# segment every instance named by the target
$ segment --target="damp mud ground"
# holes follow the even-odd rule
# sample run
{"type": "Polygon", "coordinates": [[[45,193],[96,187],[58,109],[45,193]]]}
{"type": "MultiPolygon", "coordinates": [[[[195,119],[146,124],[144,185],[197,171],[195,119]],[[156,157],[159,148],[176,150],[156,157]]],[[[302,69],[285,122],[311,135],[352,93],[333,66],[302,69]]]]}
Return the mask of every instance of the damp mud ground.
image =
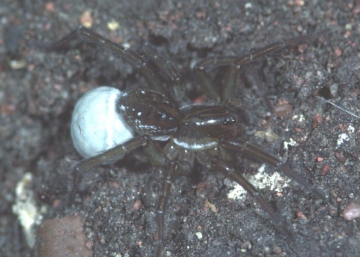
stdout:
{"type": "MultiPolygon", "coordinates": [[[[293,181],[279,182],[281,186],[275,188],[268,184],[259,189],[288,226],[294,229],[295,240],[288,239],[248,195],[233,200],[227,196],[235,186],[221,174],[209,173],[205,168],[197,167],[186,176],[178,177],[172,187],[165,219],[167,256],[337,256],[355,257],[360,255],[360,218],[349,220],[347,209],[358,211],[360,192],[360,1],[265,1],[115,1],[63,1],[59,2],[3,0],[0,4],[1,29],[0,50],[0,257],[45,256],[39,251],[43,227],[37,228],[41,220],[78,216],[77,232],[83,230],[78,247],[85,248],[83,256],[155,256],[157,242],[156,206],[161,193],[162,172],[150,165],[140,148],[116,164],[98,168],[86,178],[74,202],[60,211],[56,208],[68,194],[72,181],[71,171],[81,159],[72,146],[69,130],[72,109],[77,99],[88,90],[99,85],[106,85],[128,90],[139,87],[146,88],[146,83],[136,70],[121,59],[98,47],[77,42],[64,52],[45,52],[46,46],[81,25],[87,25],[105,37],[136,50],[148,41],[167,55],[177,66],[185,78],[187,93],[195,102],[203,97],[191,67],[203,57],[218,55],[239,55],[280,40],[321,31],[330,27],[330,32],[311,43],[293,47],[253,63],[254,73],[246,69],[239,76],[236,96],[253,114],[252,134],[243,136],[282,159],[296,172],[306,179],[328,198],[328,203],[323,202],[293,181]],[[275,109],[271,116],[259,94],[264,91],[253,87],[253,75],[258,78],[275,109]],[[32,228],[24,228],[24,224],[32,224],[32,228]],[[21,194],[19,185],[25,186],[21,194]]],[[[250,159],[239,157],[238,167],[249,176],[256,175],[262,164],[250,159]]],[[[72,256],[77,248],[67,244],[73,233],[65,233],[58,243],[63,248],[53,256],[72,256]]],[[[272,174],[277,170],[265,165],[265,174],[272,174]]]]}

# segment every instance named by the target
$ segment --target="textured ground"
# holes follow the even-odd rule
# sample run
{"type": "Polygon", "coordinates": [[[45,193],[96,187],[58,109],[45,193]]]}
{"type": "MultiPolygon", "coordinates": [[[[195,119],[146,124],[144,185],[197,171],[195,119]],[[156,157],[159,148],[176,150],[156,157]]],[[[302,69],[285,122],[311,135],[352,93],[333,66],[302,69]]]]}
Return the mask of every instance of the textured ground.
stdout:
{"type": "MultiPolygon", "coordinates": [[[[343,211],[348,204],[357,202],[360,197],[360,118],[360,30],[359,25],[360,1],[279,1],[250,3],[239,1],[169,1],[104,1],[73,4],[73,1],[49,2],[3,0],[0,4],[1,29],[0,52],[0,256],[35,256],[34,250],[29,248],[21,226],[12,210],[16,200],[15,187],[28,171],[32,175],[28,195],[34,193],[37,209],[48,208],[44,218],[76,214],[82,217],[88,248],[92,248],[95,256],[154,256],[157,227],[154,215],[161,188],[162,175],[159,171],[150,167],[140,150],[116,165],[99,168],[96,176],[88,178],[82,195],[62,213],[54,212],[53,207],[67,194],[71,181],[71,169],[80,159],[70,142],[69,125],[72,107],[81,94],[98,85],[108,85],[125,89],[141,86],[144,82],[130,65],[98,48],[82,44],[78,48],[64,53],[47,53],[41,50],[42,45],[56,40],[81,24],[91,23],[94,30],[115,41],[128,44],[135,50],[147,40],[168,54],[184,75],[189,93],[196,97],[200,93],[190,67],[198,60],[208,55],[237,55],[278,40],[318,31],[330,27],[337,29],[313,44],[297,47],[260,61],[254,65],[256,74],[265,85],[271,102],[277,107],[292,111],[283,115],[268,117],[264,103],[249,85],[250,78],[240,77],[238,97],[254,112],[257,136],[263,132],[278,137],[273,140],[252,136],[255,142],[287,161],[291,168],[305,177],[329,198],[330,204],[326,204],[291,181],[281,194],[266,187],[260,190],[277,211],[296,232],[296,242],[292,243],[284,237],[251,198],[233,200],[226,198],[233,185],[221,175],[199,172],[177,179],[172,189],[166,218],[167,230],[166,248],[171,256],[360,256],[360,219],[345,221],[343,211]],[[320,98],[324,98],[358,116],[352,115],[325,102],[320,98]],[[206,201],[214,205],[215,211],[206,201]],[[112,30],[114,23],[119,26],[112,30]]],[[[239,166],[249,174],[255,174],[260,164],[245,159],[239,166]]],[[[275,170],[266,166],[265,172],[271,174],[275,170]]],[[[70,251],[58,255],[74,254],[70,251]]]]}

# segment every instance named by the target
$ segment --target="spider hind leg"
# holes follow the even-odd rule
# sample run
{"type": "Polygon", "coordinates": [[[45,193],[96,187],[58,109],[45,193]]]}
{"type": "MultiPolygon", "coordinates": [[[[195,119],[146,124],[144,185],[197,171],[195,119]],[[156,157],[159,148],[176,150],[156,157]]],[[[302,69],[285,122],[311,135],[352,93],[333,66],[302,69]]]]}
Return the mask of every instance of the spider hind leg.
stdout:
{"type": "Polygon", "coordinates": [[[280,230],[286,234],[286,236],[293,240],[295,239],[294,232],[291,228],[285,225],[285,224],[266,200],[262,194],[249,182],[239,173],[241,172],[236,171],[234,167],[222,160],[217,157],[210,157],[207,162],[207,168],[212,171],[218,171],[224,174],[231,179],[236,182],[246,190],[255,200],[266,213],[270,216],[272,220],[280,230]]]}
{"type": "Polygon", "coordinates": [[[328,201],[326,197],[311,185],[303,178],[296,173],[292,171],[289,167],[276,157],[263,150],[258,146],[247,141],[243,139],[231,139],[223,138],[220,143],[222,147],[232,150],[240,152],[250,157],[254,158],[271,166],[280,169],[285,175],[294,180],[304,187],[307,190],[311,192],[319,198],[326,202],[328,201]]]}

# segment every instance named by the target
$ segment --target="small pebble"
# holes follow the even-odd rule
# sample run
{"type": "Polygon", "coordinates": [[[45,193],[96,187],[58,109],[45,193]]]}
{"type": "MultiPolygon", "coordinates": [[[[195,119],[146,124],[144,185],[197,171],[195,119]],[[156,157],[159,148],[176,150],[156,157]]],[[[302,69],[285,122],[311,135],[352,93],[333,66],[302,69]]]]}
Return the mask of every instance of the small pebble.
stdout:
{"type": "Polygon", "coordinates": [[[349,221],[360,217],[360,204],[356,202],[352,202],[346,206],[343,212],[344,219],[349,221]]]}
{"type": "Polygon", "coordinates": [[[39,227],[37,231],[37,249],[36,249],[38,257],[66,257],[70,256],[85,257],[93,257],[92,244],[86,241],[86,237],[83,231],[83,224],[79,216],[66,216],[62,218],[57,218],[49,220],[45,220],[39,227]]]}
{"type": "Polygon", "coordinates": [[[203,237],[202,233],[201,232],[197,232],[195,233],[197,237],[197,238],[201,240],[203,237]]]}

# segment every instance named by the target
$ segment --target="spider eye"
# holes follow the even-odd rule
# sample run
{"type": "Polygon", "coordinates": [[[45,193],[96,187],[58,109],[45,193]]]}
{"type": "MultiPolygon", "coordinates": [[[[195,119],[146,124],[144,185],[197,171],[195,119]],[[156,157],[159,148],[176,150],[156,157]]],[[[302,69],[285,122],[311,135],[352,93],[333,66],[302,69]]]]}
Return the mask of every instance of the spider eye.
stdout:
{"type": "Polygon", "coordinates": [[[223,123],[225,125],[233,125],[237,123],[237,120],[235,116],[228,116],[223,123]]]}

